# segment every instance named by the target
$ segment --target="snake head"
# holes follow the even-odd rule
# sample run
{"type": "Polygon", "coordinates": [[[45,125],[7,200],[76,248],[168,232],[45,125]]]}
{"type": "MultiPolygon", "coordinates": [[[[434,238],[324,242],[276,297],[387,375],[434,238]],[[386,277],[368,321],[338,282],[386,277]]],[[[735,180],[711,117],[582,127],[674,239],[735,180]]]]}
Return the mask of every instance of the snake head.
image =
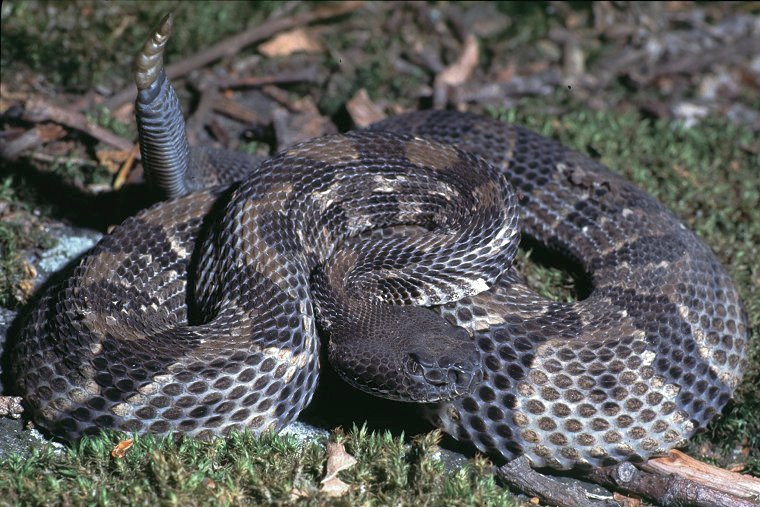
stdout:
{"type": "Polygon", "coordinates": [[[463,395],[470,391],[474,381],[482,379],[482,372],[479,366],[479,353],[466,346],[461,346],[459,353],[461,357],[444,353],[440,358],[426,351],[410,352],[406,363],[406,374],[418,384],[423,392],[420,398],[413,401],[443,401],[447,399],[463,395]]]}
{"type": "Polygon", "coordinates": [[[410,306],[389,306],[383,313],[383,319],[372,319],[376,324],[362,324],[362,329],[337,329],[330,333],[330,362],[341,377],[356,388],[374,395],[399,401],[426,403],[448,401],[468,393],[483,377],[478,349],[469,334],[462,328],[450,324],[434,311],[426,308],[410,306]]]}

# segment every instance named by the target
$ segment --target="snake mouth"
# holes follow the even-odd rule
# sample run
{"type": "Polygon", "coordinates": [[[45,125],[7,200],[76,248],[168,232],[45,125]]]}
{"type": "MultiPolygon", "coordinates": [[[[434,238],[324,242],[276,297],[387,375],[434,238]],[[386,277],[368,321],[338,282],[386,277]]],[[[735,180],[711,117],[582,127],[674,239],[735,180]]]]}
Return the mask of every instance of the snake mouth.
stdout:
{"type": "Polygon", "coordinates": [[[406,365],[409,376],[416,381],[424,392],[422,401],[445,401],[468,393],[474,385],[482,380],[483,374],[477,360],[469,359],[456,359],[444,356],[436,361],[417,353],[410,353],[406,365]]]}

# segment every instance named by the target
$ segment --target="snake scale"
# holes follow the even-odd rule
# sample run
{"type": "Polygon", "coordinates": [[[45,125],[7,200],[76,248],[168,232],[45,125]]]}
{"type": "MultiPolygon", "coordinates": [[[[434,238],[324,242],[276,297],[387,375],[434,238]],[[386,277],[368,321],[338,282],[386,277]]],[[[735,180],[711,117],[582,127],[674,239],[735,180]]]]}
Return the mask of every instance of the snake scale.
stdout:
{"type": "Polygon", "coordinates": [[[277,429],[293,421],[309,402],[319,379],[320,336],[327,335],[329,363],[346,382],[378,396],[419,403],[432,421],[456,438],[502,460],[526,454],[534,465],[564,469],[646,459],[681,444],[722,409],[743,375],[748,332],[745,312],[733,283],[712,252],[656,200],[597,162],[523,128],[470,114],[445,111],[415,112],[391,118],[362,131],[315,139],[285,150],[263,163],[242,153],[188,147],[179,105],[163,69],[162,54],[173,23],[167,16],[138,55],[136,79],[140,91],[136,105],[143,163],[150,180],[170,197],[120,224],[83,259],[71,278],[45,293],[31,312],[13,351],[13,374],[36,423],[70,440],[105,427],[135,432],[219,435],[236,428],[277,429]],[[530,289],[511,265],[521,233],[576,260],[592,281],[588,297],[569,303],[547,300],[530,289]]]}

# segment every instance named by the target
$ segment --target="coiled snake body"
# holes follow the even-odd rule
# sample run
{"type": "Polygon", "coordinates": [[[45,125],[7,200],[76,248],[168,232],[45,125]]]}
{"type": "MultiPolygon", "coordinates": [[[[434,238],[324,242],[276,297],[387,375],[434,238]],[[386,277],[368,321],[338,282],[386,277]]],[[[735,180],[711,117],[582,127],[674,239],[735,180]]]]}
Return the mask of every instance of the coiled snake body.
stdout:
{"type": "Polygon", "coordinates": [[[181,113],[160,59],[172,24],[167,17],[139,56],[137,110],[144,164],[152,180],[171,197],[123,223],[101,241],[66,282],[43,296],[21,332],[13,357],[15,379],[37,423],[69,439],[107,426],[127,431],[203,435],[224,434],[234,428],[279,428],[295,419],[310,400],[318,380],[319,327],[329,335],[329,362],[347,382],[379,396],[424,403],[429,417],[444,430],[496,457],[528,456],[534,465],[562,469],[644,459],[680,444],[719,412],[740,380],[745,365],[746,317],[734,285],[711,251],[653,198],[601,165],[533,132],[491,119],[454,112],[418,112],[389,119],[365,131],[316,139],[287,150],[262,164],[240,153],[187,147],[181,113]],[[518,240],[518,206],[521,232],[576,259],[592,280],[587,298],[568,304],[539,297],[510,266],[518,240]]]}

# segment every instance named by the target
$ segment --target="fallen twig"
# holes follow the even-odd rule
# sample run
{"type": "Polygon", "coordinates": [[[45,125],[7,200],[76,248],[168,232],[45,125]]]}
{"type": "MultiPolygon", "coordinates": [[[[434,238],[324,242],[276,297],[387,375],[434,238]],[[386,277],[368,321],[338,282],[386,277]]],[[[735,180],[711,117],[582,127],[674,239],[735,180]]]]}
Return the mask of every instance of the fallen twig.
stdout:
{"type": "Polygon", "coordinates": [[[209,121],[216,102],[220,94],[217,86],[208,80],[201,84],[201,95],[197,107],[186,123],[186,131],[188,139],[191,145],[196,144],[199,138],[201,132],[209,121]]]}
{"type": "Polygon", "coordinates": [[[283,84],[301,82],[314,82],[318,80],[319,69],[319,65],[313,64],[301,69],[284,71],[277,74],[265,76],[250,76],[238,78],[228,78],[220,80],[217,83],[220,88],[231,88],[254,87],[275,84],[283,84]]]}
{"type": "Polygon", "coordinates": [[[123,138],[106,129],[93,124],[81,113],[53,105],[42,99],[38,98],[31,98],[26,102],[24,112],[21,117],[25,120],[36,123],[47,121],[52,121],[83,132],[102,142],[123,150],[131,150],[133,146],[132,141],[123,138]]]}
{"type": "MultiPolygon", "coordinates": [[[[760,492],[756,488],[754,494],[745,492],[738,494],[738,489],[728,493],[725,487],[717,489],[714,475],[710,478],[707,470],[716,468],[692,459],[682,461],[678,456],[683,453],[674,454],[671,450],[671,457],[651,460],[642,466],[653,473],[636,468],[633,464],[626,462],[615,466],[595,469],[588,473],[588,478],[599,484],[641,497],[645,497],[665,507],[686,505],[698,507],[757,507],[760,492]],[[677,466],[667,463],[673,460],[679,461],[677,466]],[[690,470],[687,478],[686,469],[690,470]],[[693,464],[698,462],[699,468],[693,464]]],[[[721,479],[731,483],[759,483],[760,481],[731,472],[720,470],[721,479]]]]}
{"type": "Polygon", "coordinates": [[[80,158],[56,156],[40,152],[31,152],[22,155],[23,157],[42,162],[49,163],[63,162],[75,165],[91,167],[97,167],[98,163],[94,161],[80,158]]]}
{"type": "Polygon", "coordinates": [[[45,143],[59,139],[66,135],[66,131],[58,125],[52,124],[41,124],[33,127],[20,135],[11,141],[6,142],[3,140],[0,150],[3,158],[9,160],[14,160],[22,153],[27,150],[45,143]]]}
{"type": "Polygon", "coordinates": [[[214,103],[213,108],[216,112],[246,124],[251,125],[262,123],[262,119],[254,111],[223,95],[219,95],[214,103]]]}
{"type": "MultiPolygon", "coordinates": [[[[206,50],[166,67],[166,73],[169,79],[175,79],[225,56],[230,56],[235,54],[245,47],[257,42],[268,38],[281,31],[342,15],[352,12],[362,5],[361,1],[349,1],[340,3],[320,5],[312,10],[285,17],[268,20],[257,26],[221,41],[206,50]]],[[[133,100],[136,96],[136,90],[134,86],[129,86],[104,102],[105,107],[113,110],[125,103],[133,100]]]]}
{"type": "MultiPolygon", "coordinates": [[[[694,459],[674,449],[667,457],[651,459],[637,467],[628,462],[614,466],[594,469],[584,474],[583,478],[606,488],[641,498],[646,498],[664,507],[686,506],[703,507],[760,507],[760,480],[715,467],[694,459]]],[[[531,469],[529,460],[522,456],[497,469],[497,476],[508,485],[529,495],[540,498],[543,502],[560,507],[600,507],[613,499],[593,495],[586,491],[577,480],[570,485],[531,469]]]]}
{"type": "Polygon", "coordinates": [[[642,464],[640,468],[645,471],[657,474],[674,474],[735,496],[739,497],[760,499],[760,480],[750,476],[738,474],[697,460],[677,450],[672,450],[667,457],[652,459],[642,464]]]}
{"type": "Polygon", "coordinates": [[[682,73],[695,73],[716,63],[725,64],[738,58],[749,55],[755,55],[760,53],[760,38],[747,37],[736,41],[735,43],[707,49],[694,55],[686,55],[680,58],[662,62],[650,69],[643,65],[644,70],[636,70],[631,73],[631,77],[637,81],[641,86],[645,86],[661,76],[682,73]]]}
{"type": "Polygon", "coordinates": [[[231,146],[231,142],[230,137],[226,130],[222,127],[216,119],[212,119],[208,124],[208,129],[212,137],[218,141],[222,146],[230,148],[234,148],[234,146],[231,146]]]}
{"type": "Polygon", "coordinates": [[[555,92],[561,83],[561,74],[555,66],[543,72],[530,76],[515,76],[507,82],[486,84],[478,83],[466,83],[452,90],[452,101],[457,104],[469,102],[486,102],[503,100],[508,97],[515,97],[545,95],[555,92]]]}
{"type": "Polygon", "coordinates": [[[139,153],[139,143],[134,145],[132,149],[131,149],[127,158],[121,166],[113,182],[112,186],[114,190],[119,190],[126,181],[128,176],[134,165],[136,158],[139,153]]]}
{"type": "Polygon", "coordinates": [[[320,112],[311,98],[307,96],[299,99],[294,100],[284,89],[271,85],[266,85],[261,88],[261,92],[280,104],[290,111],[296,113],[309,113],[315,115],[320,115],[320,112]]]}
{"type": "Polygon", "coordinates": [[[578,485],[570,486],[532,469],[529,461],[525,456],[521,456],[497,469],[497,476],[511,487],[519,490],[528,495],[538,497],[542,502],[563,507],[599,507],[604,506],[606,502],[602,500],[590,499],[582,488],[578,485]]]}
{"type": "Polygon", "coordinates": [[[691,53],[687,53],[685,48],[693,48],[697,37],[689,38],[689,33],[680,33],[679,37],[683,40],[679,46],[672,46],[670,56],[666,58],[658,57],[656,61],[652,61],[653,56],[647,47],[639,48],[625,46],[618,51],[600,59],[591,71],[597,88],[601,88],[625,74],[640,86],[645,86],[664,76],[676,74],[695,74],[717,63],[725,64],[760,52],[760,38],[751,33],[734,34],[732,38],[727,38],[726,33],[732,33],[729,26],[720,31],[719,26],[710,31],[698,30],[700,40],[712,41],[712,45],[704,44],[703,50],[691,53]]]}

